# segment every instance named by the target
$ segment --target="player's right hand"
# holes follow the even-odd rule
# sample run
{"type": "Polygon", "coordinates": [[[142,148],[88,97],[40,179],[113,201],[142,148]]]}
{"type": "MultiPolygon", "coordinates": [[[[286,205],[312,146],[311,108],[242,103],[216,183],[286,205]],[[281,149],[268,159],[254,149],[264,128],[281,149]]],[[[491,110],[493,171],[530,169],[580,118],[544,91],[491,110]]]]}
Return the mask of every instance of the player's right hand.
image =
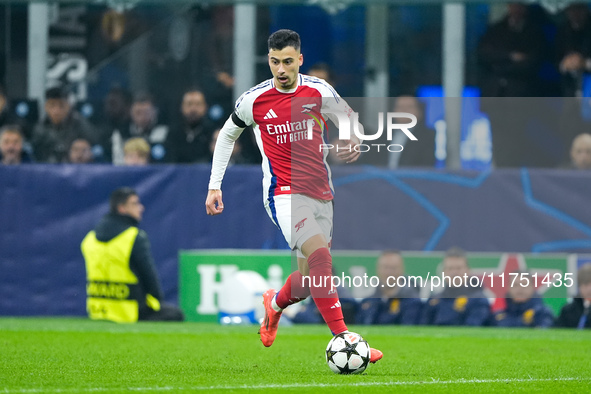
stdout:
{"type": "Polygon", "coordinates": [[[222,200],[222,191],[218,189],[209,189],[208,193],[205,205],[206,205],[206,211],[208,215],[217,215],[222,213],[224,208],[222,200]]]}

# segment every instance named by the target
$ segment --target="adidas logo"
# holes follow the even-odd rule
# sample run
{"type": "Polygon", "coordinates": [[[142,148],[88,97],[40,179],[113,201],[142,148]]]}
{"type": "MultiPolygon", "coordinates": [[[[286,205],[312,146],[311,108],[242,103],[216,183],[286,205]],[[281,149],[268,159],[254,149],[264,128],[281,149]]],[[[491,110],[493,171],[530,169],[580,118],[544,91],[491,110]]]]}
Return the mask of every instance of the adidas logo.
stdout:
{"type": "Polygon", "coordinates": [[[336,309],[341,307],[341,305],[340,301],[338,301],[329,309],[336,309]]]}
{"type": "Polygon", "coordinates": [[[268,119],[276,118],[278,117],[274,111],[272,110],[274,109],[270,109],[264,117],[263,119],[267,120],[268,119]]]}

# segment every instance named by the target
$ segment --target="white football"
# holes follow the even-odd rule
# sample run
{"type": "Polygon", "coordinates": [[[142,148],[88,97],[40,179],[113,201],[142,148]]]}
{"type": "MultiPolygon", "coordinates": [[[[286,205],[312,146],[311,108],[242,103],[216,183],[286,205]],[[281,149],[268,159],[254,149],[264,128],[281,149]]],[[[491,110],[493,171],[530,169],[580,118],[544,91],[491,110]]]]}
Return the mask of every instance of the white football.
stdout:
{"type": "Polygon", "coordinates": [[[326,360],[328,365],[333,372],[340,374],[353,374],[362,373],[368,366],[370,358],[370,348],[368,344],[359,334],[351,332],[347,332],[334,336],[330,341],[326,349],[326,360]]]}

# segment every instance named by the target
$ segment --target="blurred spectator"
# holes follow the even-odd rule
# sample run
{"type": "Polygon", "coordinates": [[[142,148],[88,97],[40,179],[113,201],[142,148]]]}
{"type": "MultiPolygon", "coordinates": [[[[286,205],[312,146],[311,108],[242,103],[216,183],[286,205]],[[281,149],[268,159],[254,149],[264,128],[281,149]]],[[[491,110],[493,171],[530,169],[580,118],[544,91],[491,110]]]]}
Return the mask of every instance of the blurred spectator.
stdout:
{"type": "Polygon", "coordinates": [[[0,85],[0,127],[7,125],[17,124],[16,120],[12,113],[11,113],[9,104],[9,100],[4,89],[2,85],[0,85]]]}
{"type": "Polygon", "coordinates": [[[226,113],[230,113],[233,109],[233,100],[232,100],[234,81],[232,70],[234,60],[233,55],[233,47],[234,7],[232,6],[224,5],[211,8],[211,30],[209,33],[209,39],[208,52],[210,59],[211,66],[215,76],[205,83],[209,83],[208,97],[223,107],[226,113]]]}
{"type": "Polygon", "coordinates": [[[502,20],[489,27],[479,42],[478,55],[483,68],[481,85],[483,97],[534,97],[539,95],[539,82],[538,78],[540,67],[544,57],[545,38],[541,26],[529,17],[527,5],[519,3],[510,3],[507,7],[507,16],[502,20]]]}
{"type": "Polygon", "coordinates": [[[577,136],[573,141],[571,147],[570,153],[571,161],[571,168],[582,170],[591,170],[591,134],[587,133],[582,133],[577,136]]]}
{"type": "Polygon", "coordinates": [[[225,88],[230,89],[233,87],[234,83],[234,79],[232,75],[225,71],[221,71],[217,73],[217,81],[225,87],[225,88]]]}
{"type": "Polygon", "coordinates": [[[127,140],[124,146],[124,165],[133,166],[141,166],[149,164],[150,160],[150,146],[143,137],[134,137],[127,140]]]}
{"type": "Polygon", "coordinates": [[[310,67],[307,74],[324,80],[332,86],[334,87],[333,75],[329,65],[325,63],[316,63],[310,67]]]}
{"type": "Polygon", "coordinates": [[[21,100],[17,103],[11,101],[2,85],[0,85],[0,127],[7,125],[15,126],[19,127],[25,141],[30,141],[32,134],[32,129],[31,125],[35,123],[37,118],[37,100],[21,100]]]}
{"type": "Polygon", "coordinates": [[[6,118],[8,114],[8,99],[6,95],[6,93],[2,85],[0,85],[0,127],[4,125],[6,123],[6,118]]]}
{"type": "Polygon", "coordinates": [[[589,6],[583,3],[575,3],[569,5],[565,11],[566,21],[559,27],[556,38],[556,53],[558,60],[559,69],[562,78],[561,82],[562,92],[562,96],[569,97],[581,96],[582,80],[584,72],[591,72],[591,20],[589,6]]]}
{"type": "Polygon", "coordinates": [[[77,112],[73,110],[68,100],[68,95],[66,91],[58,87],[47,89],[45,97],[45,107],[46,117],[43,122],[35,127],[32,141],[36,159],[40,162],[53,163],[61,163],[67,161],[68,155],[68,150],[72,142],[78,138],[84,138],[94,143],[94,131],[90,123],[77,112]]]}
{"type": "Polygon", "coordinates": [[[562,308],[559,316],[556,321],[556,326],[582,329],[585,328],[591,328],[591,318],[590,314],[591,304],[591,263],[584,263],[579,269],[577,274],[578,286],[578,294],[573,300],[562,308]]]}
{"type": "Polygon", "coordinates": [[[91,144],[88,139],[82,138],[76,138],[71,144],[69,148],[68,155],[68,162],[72,164],[86,164],[91,163],[95,160],[92,152],[92,148],[91,144]]]}
{"type": "Polygon", "coordinates": [[[0,163],[3,165],[12,165],[33,162],[31,155],[24,148],[24,137],[19,127],[15,125],[7,125],[0,128],[0,163]]]}
{"type": "Polygon", "coordinates": [[[581,104],[581,96],[588,95],[588,92],[583,92],[585,81],[591,71],[591,17],[588,4],[580,3],[572,3],[564,11],[565,20],[559,25],[555,43],[555,62],[560,73],[560,83],[561,93],[563,97],[559,123],[560,127],[560,137],[564,145],[565,157],[568,157],[568,150],[572,145],[577,132],[587,127],[582,115],[588,111],[588,99],[584,98],[581,104]]]}
{"type": "Polygon", "coordinates": [[[470,282],[469,265],[464,251],[458,248],[448,250],[442,264],[442,274],[444,287],[440,294],[430,297],[424,306],[421,319],[421,324],[440,325],[453,325],[482,326],[490,323],[490,305],[481,287],[471,287],[470,282]]]}
{"type": "Polygon", "coordinates": [[[183,96],[181,107],[182,120],[179,123],[172,131],[168,139],[168,147],[169,161],[179,163],[211,162],[210,142],[214,129],[214,125],[207,117],[208,106],[204,94],[199,90],[193,89],[186,92],[183,96]]]}
{"type": "MultiPolygon", "coordinates": [[[[234,7],[226,5],[209,7],[209,14],[210,30],[207,37],[204,54],[208,57],[209,61],[208,71],[205,77],[200,78],[200,84],[208,102],[217,108],[221,108],[224,115],[218,118],[223,121],[233,112],[235,99],[233,99],[235,78],[233,74],[234,57],[233,52],[234,40],[233,36],[234,22],[234,7]]],[[[240,160],[236,160],[237,163],[260,163],[262,159],[254,137],[254,133],[247,130],[240,135],[240,160]]],[[[216,124],[217,128],[223,124],[216,124]]]]}
{"type": "Polygon", "coordinates": [[[103,156],[105,161],[115,164],[123,164],[123,145],[125,140],[129,138],[129,134],[131,121],[130,113],[132,100],[131,94],[122,88],[118,87],[113,87],[105,97],[103,107],[104,123],[100,125],[101,133],[101,145],[103,149],[103,156]]]}
{"type": "Polygon", "coordinates": [[[131,108],[131,114],[130,137],[143,137],[150,144],[151,162],[163,162],[167,159],[166,145],[169,132],[169,126],[158,123],[158,110],[151,95],[144,93],[139,93],[134,99],[131,108]]]}
{"type": "Polygon", "coordinates": [[[170,321],[184,321],[183,312],[175,306],[164,303],[164,297],[150,248],[150,242],[146,233],[138,228],[143,216],[144,208],[135,190],[126,187],[114,191],[109,200],[110,211],[101,220],[94,229],[87,234],[81,244],[81,249],[85,260],[87,284],[87,313],[92,320],[108,320],[120,323],[133,323],[139,320],[170,321]]]}
{"type": "MultiPolygon", "coordinates": [[[[424,116],[425,109],[423,104],[418,98],[408,95],[404,95],[396,98],[394,103],[393,112],[408,113],[415,115],[417,119],[417,125],[409,130],[417,137],[417,141],[410,140],[402,130],[397,129],[393,137],[392,144],[401,144],[404,148],[402,152],[388,152],[388,160],[387,164],[390,169],[401,167],[435,167],[435,131],[427,127],[424,116]]],[[[411,121],[407,118],[395,118],[394,121],[400,124],[405,124],[411,121]]]]}
{"type": "MultiPolygon", "coordinates": [[[[229,164],[230,165],[247,163],[247,160],[243,157],[242,152],[242,145],[241,138],[235,141],[232,153],[229,164]]],[[[214,131],[209,144],[210,153],[213,157],[213,154],[219,133],[220,129],[214,131]]]]}
{"type": "Polygon", "coordinates": [[[489,27],[478,43],[478,58],[482,67],[480,82],[483,109],[490,117],[493,147],[493,162],[496,167],[517,167],[527,165],[534,159],[526,135],[528,121],[535,116],[535,105],[522,97],[536,97],[541,95],[545,90],[539,77],[545,57],[546,40],[541,24],[530,13],[527,4],[511,3],[507,6],[507,14],[505,18],[489,27]],[[490,97],[504,97],[504,99],[485,99],[490,97]]]}
{"type": "Polygon", "coordinates": [[[396,283],[403,284],[399,278],[404,278],[404,265],[403,258],[399,251],[385,251],[380,256],[377,262],[376,269],[380,282],[374,294],[369,298],[364,299],[361,303],[356,318],[356,324],[394,324],[411,325],[418,324],[421,314],[422,303],[419,297],[418,290],[405,280],[404,281],[405,287],[396,287],[396,283]]]}
{"type": "Polygon", "coordinates": [[[513,286],[508,291],[508,295],[505,309],[495,314],[494,318],[497,326],[506,327],[531,327],[546,328],[552,326],[554,319],[552,311],[546,306],[541,298],[536,292],[535,284],[531,276],[528,272],[524,272],[518,271],[519,276],[512,282],[513,286]],[[522,279],[527,277],[527,283],[522,279]]]}

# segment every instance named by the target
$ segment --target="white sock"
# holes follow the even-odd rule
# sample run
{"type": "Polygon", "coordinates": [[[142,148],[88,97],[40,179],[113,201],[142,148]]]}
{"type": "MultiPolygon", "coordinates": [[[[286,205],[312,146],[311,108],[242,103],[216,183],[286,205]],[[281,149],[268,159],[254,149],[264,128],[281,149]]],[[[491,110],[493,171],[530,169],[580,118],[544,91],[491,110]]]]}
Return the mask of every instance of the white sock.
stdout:
{"type": "Polygon", "coordinates": [[[275,294],[275,295],[272,299],[271,305],[273,309],[277,312],[281,312],[284,310],[278,306],[276,302],[276,298],[277,294],[275,294]]]}

